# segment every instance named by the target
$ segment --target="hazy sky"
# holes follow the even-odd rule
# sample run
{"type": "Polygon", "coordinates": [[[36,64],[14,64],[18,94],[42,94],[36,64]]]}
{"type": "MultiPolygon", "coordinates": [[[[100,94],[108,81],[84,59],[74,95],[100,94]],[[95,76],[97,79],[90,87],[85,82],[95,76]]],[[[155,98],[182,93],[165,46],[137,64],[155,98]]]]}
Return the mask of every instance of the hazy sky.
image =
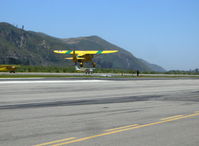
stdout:
{"type": "Polygon", "coordinates": [[[63,38],[97,35],[133,53],[136,57],[144,59],[152,63],[160,65],[166,69],[186,69],[184,70],[199,68],[199,0],[0,0],[0,22],[7,22],[19,26],[24,25],[26,30],[31,30],[45,33],[56,37],[63,38]]]}

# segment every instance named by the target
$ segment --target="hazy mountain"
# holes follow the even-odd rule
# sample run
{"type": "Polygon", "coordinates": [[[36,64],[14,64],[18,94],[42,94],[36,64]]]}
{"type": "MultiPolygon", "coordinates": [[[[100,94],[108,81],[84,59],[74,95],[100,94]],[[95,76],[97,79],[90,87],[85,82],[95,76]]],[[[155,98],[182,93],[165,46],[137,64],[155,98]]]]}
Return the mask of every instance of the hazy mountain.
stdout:
{"type": "Polygon", "coordinates": [[[153,70],[158,72],[162,72],[167,71],[165,69],[158,65],[152,64],[142,59],[138,59],[145,64],[153,70]]]}
{"type": "Polygon", "coordinates": [[[163,68],[157,65],[151,64],[146,61],[145,61],[142,59],[137,58],[131,53],[101,38],[97,36],[90,36],[88,37],[81,37],[75,38],[63,39],[64,42],[71,45],[73,48],[77,48],[83,50],[90,50],[90,48],[94,49],[95,50],[107,50],[105,49],[111,50],[115,50],[113,49],[119,50],[119,52],[114,54],[108,55],[103,55],[96,58],[96,62],[102,67],[111,68],[116,68],[129,69],[145,71],[156,71],[161,72],[165,71],[163,68]]]}
{"type": "Polygon", "coordinates": [[[73,64],[69,61],[64,60],[65,55],[55,54],[54,55],[53,50],[58,49],[69,49],[92,50],[119,50],[119,52],[117,53],[106,55],[101,55],[96,57],[95,60],[97,63],[97,67],[108,68],[130,69],[134,70],[147,71],[158,71],[160,72],[165,70],[159,66],[151,64],[141,59],[139,59],[134,56],[129,52],[115,45],[110,43],[103,39],[97,36],[81,37],[77,38],[63,39],[52,37],[42,33],[37,32],[27,31],[15,27],[7,23],[0,23],[0,64],[12,64],[35,65],[55,65],[64,66],[71,65],[73,64]]]}

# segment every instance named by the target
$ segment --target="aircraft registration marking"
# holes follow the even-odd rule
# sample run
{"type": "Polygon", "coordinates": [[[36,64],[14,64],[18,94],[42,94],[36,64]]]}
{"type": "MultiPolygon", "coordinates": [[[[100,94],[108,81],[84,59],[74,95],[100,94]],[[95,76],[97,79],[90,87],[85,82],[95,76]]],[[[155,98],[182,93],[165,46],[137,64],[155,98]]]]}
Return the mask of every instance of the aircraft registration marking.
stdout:
{"type": "Polygon", "coordinates": [[[99,51],[95,54],[102,54],[103,51],[99,51]]]}
{"type": "Polygon", "coordinates": [[[69,54],[74,51],[70,50],[65,53],[67,54],[69,54]]]}

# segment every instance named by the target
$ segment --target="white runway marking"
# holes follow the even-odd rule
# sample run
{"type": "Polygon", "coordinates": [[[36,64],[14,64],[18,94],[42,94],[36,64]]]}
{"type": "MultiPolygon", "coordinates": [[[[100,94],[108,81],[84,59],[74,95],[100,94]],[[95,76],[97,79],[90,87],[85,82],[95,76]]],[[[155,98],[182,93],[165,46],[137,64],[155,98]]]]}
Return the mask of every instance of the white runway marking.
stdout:
{"type": "Polygon", "coordinates": [[[106,80],[55,80],[49,81],[51,80],[46,81],[44,80],[42,81],[0,81],[0,84],[13,84],[28,83],[85,83],[100,82],[109,82],[106,80]]]}
{"type": "Polygon", "coordinates": [[[43,78],[0,78],[0,81],[3,80],[1,81],[6,80],[14,80],[12,79],[17,80],[21,80],[21,79],[25,80],[26,79],[30,80],[41,79],[45,79],[43,78]]]}

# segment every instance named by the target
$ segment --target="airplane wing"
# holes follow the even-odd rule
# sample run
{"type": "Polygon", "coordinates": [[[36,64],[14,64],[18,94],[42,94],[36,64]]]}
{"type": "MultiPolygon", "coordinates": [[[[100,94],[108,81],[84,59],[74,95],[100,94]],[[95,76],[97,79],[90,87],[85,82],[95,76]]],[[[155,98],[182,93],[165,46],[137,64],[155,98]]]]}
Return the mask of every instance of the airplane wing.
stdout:
{"type": "Polygon", "coordinates": [[[75,53],[76,54],[78,55],[76,56],[81,56],[91,54],[95,55],[96,54],[104,54],[115,53],[119,51],[117,50],[107,50],[93,51],[94,50],[88,51],[87,50],[83,51],[75,50],[75,52],[72,51],[74,50],[54,50],[54,53],[63,54],[71,54],[71,55],[75,53]]]}
{"type": "MultiPolygon", "coordinates": [[[[86,59],[82,57],[77,57],[76,59],[81,60],[86,59]]],[[[64,59],[73,60],[73,57],[69,57],[67,58],[64,59]]]]}
{"type": "Polygon", "coordinates": [[[20,67],[20,65],[0,65],[0,67],[8,67],[13,68],[20,67]]]}

